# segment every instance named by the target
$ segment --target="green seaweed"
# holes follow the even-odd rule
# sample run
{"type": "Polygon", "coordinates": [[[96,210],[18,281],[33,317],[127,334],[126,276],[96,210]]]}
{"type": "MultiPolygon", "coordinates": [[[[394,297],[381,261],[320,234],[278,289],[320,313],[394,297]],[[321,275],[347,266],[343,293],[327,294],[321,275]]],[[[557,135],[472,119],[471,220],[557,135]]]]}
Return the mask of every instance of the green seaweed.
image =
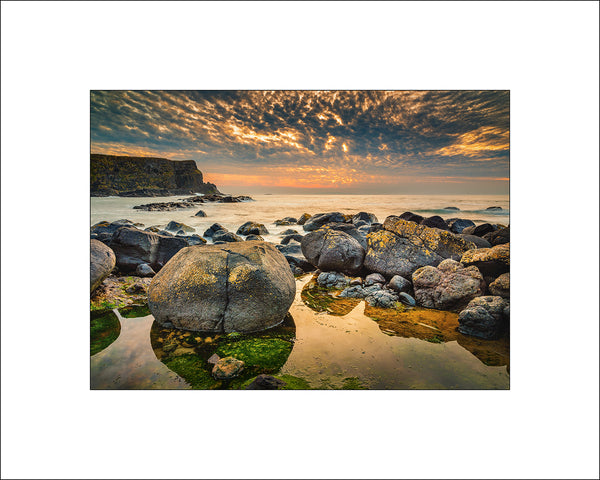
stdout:
{"type": "Polygon", "coordinates": [[[252,366],[261,367],[264,371],[264,373],[280,369],[290,355],[293,345],[288,341],[277,338],[248,338],[237,341],[223,344],[219,346],[216,352],[220,357],[232,356],[245,362],[247,366],[252,366]]]}
{"type": "MultiPolygon", "coordinates": [[[[199,356],[194,354],[186,354],[173,357],[168,357],[162,360],[167,367],[182,377],[191,385],[193,389],[212,389],[220,387],[222,382],[214,379],[211,374],[212,368],[208,368],[206,361],[199,356]]],[[[213,366],[208,364],[211,367],[213,366]]]]}
{"type": "Polygon", "coordinates": [[[147,316],[151,314],[150,310],[147,304],[143,305],[135,305],[122,308],[119,311],[122,317],[127,318],[134,318],[147,316]]]}
{"type": "Polygon", "coordinates": [[[119,320],[113,311],[106,310],[96,314],[92,314],[90,325],[90,355],[92,356],[103,350],[115,341],[119,337],[121,328],[119,320]]]}

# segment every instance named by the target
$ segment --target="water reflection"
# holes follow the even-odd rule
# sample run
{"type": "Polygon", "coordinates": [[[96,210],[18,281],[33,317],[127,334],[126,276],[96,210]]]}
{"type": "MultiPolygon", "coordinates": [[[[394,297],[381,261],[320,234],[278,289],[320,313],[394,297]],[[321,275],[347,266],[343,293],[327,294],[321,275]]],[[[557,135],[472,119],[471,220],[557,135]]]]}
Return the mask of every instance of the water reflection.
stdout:
{"type": "Polygon", "coordinates": [[[156,358],[149,341],[150,329],[154,319],[150,314],[142,317],[124,318],[118,311],[113,310],[121,325],[121,332],[119,338],[108,347],[99,353],[91,357],[91,372],[90,379],[91,389],[181,389],[190,388],[186,381],[170,370],[156,358]]]}
{"type": "MultiPolygon", "coordinates": [[[[301,377],[309,381],[312,388],[342,388],[347,378],[356,378],[365,386],[372,389],[509,389],[509,377],[506,368],[485,365],[454,339],[446,338],[439,343],[434,343],[411,336],[397,336],[395,330],[385,328],[365,314],[365,302],[361,301],[348,313],[342,316],[332,315],[327,312],[317,313],[303,303],[301,289],[311,281],[311,277],[303,278],[292,309],[297,326],[297,339],[293,352],[280,372],[301,377]]],[[[444,316],[439,319],[451,322],[451,316],[444,316]]],[[[431,331],[430,326],[418,325],[422,329],[431,331]]],[[[399,321],[395,327],[399,331],[403,322],[399,321]]],[[[443,327],[444,321],[437,324],[443,327]]]]}

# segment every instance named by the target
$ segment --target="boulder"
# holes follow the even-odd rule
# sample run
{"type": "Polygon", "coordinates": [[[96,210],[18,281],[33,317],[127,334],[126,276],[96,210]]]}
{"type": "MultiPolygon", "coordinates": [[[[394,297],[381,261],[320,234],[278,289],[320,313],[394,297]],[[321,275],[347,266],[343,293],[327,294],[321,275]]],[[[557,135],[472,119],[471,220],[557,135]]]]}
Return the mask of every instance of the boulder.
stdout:
{"type": "Polygon", "coordinates": [[[359,212],[353,216],[351,222],[356,225],[359,222],[365,222],[365,224],[379,223],[377,218],[374,214],[366,212],[359,212]]]}
{"type": "Polygon", "coordinates": [[[97,240],[90,240],[90,294],[94,291],[112,271],[116,264],[116,256],[112,249],[107,246],[103,243],[97,240]]]}
{"type": "Polygon", "coordinates": [[[140,264],[136,267],[135,274],[136,275],[142,277],[150,277],[155,275],[155,271],[153,270],[151,266],[146,263],[142,263],[144,264],[140,264]]]}
{"type": "Polygon", "coordinates": [[[488,289],[492,295],[497,296],[504,298],[509,299],[510,295],[510,273],[504,273],[497,278],[491,283],[489,284],[488,289]]]}
{"type": "Polygon", "coordinates": [[[465,240],[465,241],[473,243],[476,247],[477,248],[490,248],[491,244],[485,239],[479,236],[463,234],[462,233],[458,235],[465,240]]]}
{"type": "Polygon", "coordinates": [[[496,278],[502,274],[510,271],[510,244],[506,243],[489,248],[472,249],[464,253],[460,261],[467,266],[476,266],[484,276],[496,278]]]}
{"type": "Polygon", "coordinates": [[[420,223],[424,218],[423,216],[409,212],[405,212],[398,217],[402,219],[413,222],[420,224],[420,223]]]}
{"type": "Polygon", "coordinates": [[[361,269],[365,253],[364,249],[356,239],[344,232],[327,228],[323,228],[311,232],[303,237],[301,241],[301,250],[306,259],[315,266],[323,271],[333,271],[342,272],[351,275],[356,274],[361,269]]]}
{"type": "Polygon", "coordinates": [[[460,312],[458,320],[459,324],[458,331],[463,334],[477,337],[485,339],[493,339],[498,337],[505,331],[508,326],[510,315],[509,309],[510,303],[505,299],[498,296],[481,296],[472,300],[465,309],[460,312]]]}
{"type": "Polygon", "coordinates": [[[280,236],[285,236],[290,235],[299,234],[299,232],[293,229],[287,229],[279,233],[280,236]]]}
{"type": "Polygon", "coordinates": [[[248,235],[252,234],[257,235],[267,235],[270,233],[263,224],[261,224],[249,221],[245,223],[239,227],[236,233],[239,235],[248,235]]]}
{"type": "Polygon", "coordinates": [[[242,371],[244,366],[244,362],[233,357],[226,357],[219,360],[214,366],[212,372],[213,377],[218,380],[227,380],[238,376],[242,371]]]}
{"type": "Polygon", "coordinates": [[[246,388],[246,390],[276,390],[284,387],[288,384],[281,380],[269,375],[263,374],[259,374],[246,388]]]}
{"type": "Polygon", "coordinates": [[[460,263],[451,259],[445,259],[438,267],[428,266],[422,267],[415,271],[412,277],[416,301],[420,306],[444,310],[457,309],[465,306],[475,297],[483,295],[485,290],[485,282],[482,275],[476,267],[465,267],[460,263]]]}
{"type": "Polygon", "coordinates": [[[324,225],[321,229],[330,229],[344,232],[351,236],[361,244],[362,248],[366,250],[367,246],[366,239],[366,234],[358,230],[354,224],[348,223],[329,223],[324,225]]]}
{"type": "Polygon", "coordinates": [[[510,227],[501,228],[493,232],[487,233],[482,237],[490,243],[490,246],[494,246],[509,243],[510,241],[510,227]]]}
{"type": "Polygon", "coordinates": [[[382,230],[367,235],[367,242],[368,246],[364,262],[364,267],[371,272],[378,272],[388,278],[398,275],[410,278],[415,270],[426,265],[437,265],[446,258],[454,258],[459,259],[463,252],[472,249],[475,245],[450,232],[421,225],[391,215],[385,221],[382,230]]]}
{"type": "Polygon", "coordinates": [[[227,232],[225,231],[229,231],[224,227],[217,223],[215,223],[204,232],[203,237],[212,237],[214,233],[221,230],[227,232]]]}
{"type": "Polygon", "coordinates": [[[461,233],[471,235],[475,235],[481,237],[488,233],[495,231],[496,229],[494,226],[488,223],[485,223],[478,226],[473,226],[463,229],[461,233]]]}
{"type": "Polygon", "coordinates": [[[170,322],[175,328],[196,331],[219,332],[249,332],[267,329],[280,323],[284,318],[295,297],[295,281],[286,258],[270,243],[255,241],[246,241],[220,245],[191,246],[178,252],[153,279],[150,285],[148,298],[150,310],[160,325],[170,322]]]}
{"type": "Polygon", "coordinates": [[[318,229],[324,225],[328,223],[345,223],[345,217],[342,213],[338,212],[330,212],[326,213],[322,213],[312,216],[303,226],[304,231],[313,231],[318,229]]]}
{"type": "Polygon", "coordinates": [[[197,217],[205,217],[207,216],[205,212],[203,210],[199,210],[195,215],[197,217]]]}
{"type": "Polygon", "coordinates": [[[172,232],[179,232],[181,229],[184,233],[187,232],[195,232],[195,229],[182,223],[174,221],[170,221],[165,227],[165,230],[172,232]]]}
{"type": "Polygon", "coordinates": [[[166,262],[181,249],[188,246],[188,244],[185,238],[160,235],[150,232],[139,230],[133,227],[122,227],[114,233],[110,246],[116,255],[116,263],[119,269],[125,272],[134,272],[138,265],[145,263],[151,266],[154,271],[159,271],[166,262]]]}
{"type": "Polygon", "coordinates": [[[430,216],[432,217],[425,218],[421,220],[420,224],[428,227],[441,229],[442,230],[450,230],[449,226],[446,223],[440,216],[430,216]]]}
{"type": "Polygon", "coordinates": [[[389,282],[387,286],[391,289],[397,292],[407,292],[411,290],[412,286],[411,282],[405,278],[399,275],[394,275],[389,282]]]}
{"type": "Polygon", "coordinates": [[[457,219],[450,219],[446,221],[446,222],[452,233],[461,234],[465,228],[476,226],[474,222],[470,220],[455,218],[457,219]]]}
{"type": "Polygon", "coordinates": [[[221,241],[224,242],[242,242],[243,240],[242,238],[232,232],[219,230],[212,235],[213,242],[221,241]]]}
{"type": "Polygon", "coordinates": [[[311,217],[311,215],[307,213],[303,213],[299,218],[297,222],[298,225],[304,225],[311,217]]]}

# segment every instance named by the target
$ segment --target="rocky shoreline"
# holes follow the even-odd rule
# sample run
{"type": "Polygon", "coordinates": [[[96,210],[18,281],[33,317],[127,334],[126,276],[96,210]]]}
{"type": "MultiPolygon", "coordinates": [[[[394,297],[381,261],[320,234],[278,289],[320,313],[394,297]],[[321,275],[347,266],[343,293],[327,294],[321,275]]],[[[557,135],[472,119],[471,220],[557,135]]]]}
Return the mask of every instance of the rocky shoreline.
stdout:
{"type": "MultiPolygon", "coordinates": [[[[410,212],[388,217],[381,224],[371,212],[360,212],[350,215],[334,211],[273,220],[273,225],[297,225],[282,232],[280,244],[263,241],[262,235],[270,235],[266,225],[250,221],[240,225],[235,234],[216,222],[200,236],[192,228],[177,222],[148,227],[125,220],[98,223],[91,227],[91,276],[92,306],[149,303],[150,310],[162,327],[186,331],[223,334],[235,332],[253,332],[271,328],[283,320],[295,295],[294,278],[311,272],[317,286],[332,293],[334,301],[364,300],[370,308],[382,309],[391,314],[417,308],[451,312],[458,317],[457,333],[489,342],[507,336],[510,320],[510,227],[499,224],[476,224],[459,218],[421,217],[410,212]]],[[[208,199],[193,196],[183,203],[193,206],[208,199]]],[[[237,365],[228,359],[227,369],[237,365]]]]}

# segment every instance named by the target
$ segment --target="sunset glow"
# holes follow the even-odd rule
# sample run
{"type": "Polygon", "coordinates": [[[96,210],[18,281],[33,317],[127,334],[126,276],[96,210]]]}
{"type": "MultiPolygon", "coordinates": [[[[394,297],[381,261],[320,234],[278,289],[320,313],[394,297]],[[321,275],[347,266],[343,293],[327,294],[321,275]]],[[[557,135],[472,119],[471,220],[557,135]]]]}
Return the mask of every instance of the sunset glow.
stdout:
{"type": "Polygon", "coordinates": [[[507,193],[509,161],[509,93],[504,91],[153,91],[91,91],[91,153],[163,157],[175,160],[195,160],[207,179],[225,189],[243,187],[255,192],[271,190],[299,193],[303,191],[393,193],[459,193],[462,184],[464,193],[507,193]]]}

